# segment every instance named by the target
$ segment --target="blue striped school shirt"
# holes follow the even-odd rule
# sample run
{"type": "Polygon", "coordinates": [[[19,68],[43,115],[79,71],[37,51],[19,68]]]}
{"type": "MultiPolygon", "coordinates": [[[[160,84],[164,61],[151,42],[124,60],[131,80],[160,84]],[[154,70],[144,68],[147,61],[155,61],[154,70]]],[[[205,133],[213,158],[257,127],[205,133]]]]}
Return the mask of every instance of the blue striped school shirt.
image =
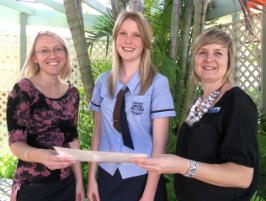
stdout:
{"type": "MultiPolygon", "coordinates": [[[[168,79],[159,73],[155,77],[151,85],[147,90],[144,95],[140,95],[140,77],[138,72],[134,74],[127,84],[129,90],[125,96],[125,103],[127,118],[132,139],[134,146],[134,150],[124,146],[121,134],[113,126],[113,112],[118,92],[125,86],[119,81],[116,87],[114,97],[110,97],[108,90],[108,78],[111,72],[109,71],[104,73],[97,79],[89,107],[93,111],[101,113],[101,134],[98,150],[103,151],[137,153],[143,153],[151,155],[152,151],[152,119],[158,118],[176,116],[173,101],[169,87],[168,79]]],[[[133,164],[125,163],[98,163],[102,168],[110,174],[113,175],[118,167],[122,178],[128,178],[145,174],[147,173],[145,170],[133,164]]]]}

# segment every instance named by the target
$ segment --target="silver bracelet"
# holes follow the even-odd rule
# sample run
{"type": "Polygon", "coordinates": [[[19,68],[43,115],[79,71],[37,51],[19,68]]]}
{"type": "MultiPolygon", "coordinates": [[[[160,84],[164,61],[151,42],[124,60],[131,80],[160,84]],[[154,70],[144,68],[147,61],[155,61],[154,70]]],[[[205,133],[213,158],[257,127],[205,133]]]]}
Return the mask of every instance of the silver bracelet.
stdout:
{"type": "Polygon", "coordinates": [[[198,162],[193,160],[190,160],[189,168],[188,169],[185,175],[183,176],[190,178],[194,177],[196,174],[198,170],[198,162]]]}

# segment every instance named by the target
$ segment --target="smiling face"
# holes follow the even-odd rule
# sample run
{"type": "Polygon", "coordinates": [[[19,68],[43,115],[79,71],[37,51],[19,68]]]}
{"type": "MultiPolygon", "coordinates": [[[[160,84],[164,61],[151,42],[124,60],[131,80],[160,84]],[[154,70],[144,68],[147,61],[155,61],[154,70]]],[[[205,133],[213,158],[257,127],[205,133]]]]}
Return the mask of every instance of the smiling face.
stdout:
{"type": "Polygon", "coordinates": [[[125,20],[124,20],[118,32],[116,40],[116,48],[118,53],[122,59],[122,62],[138,62],[140,63],[143,50],[143,44],[140,32],[138,28],[137,23],[133,20],[129,18],[125,20]]]}
{"type": "Polygon", "coordinates": [[[59,76],[61,72],[64,68],[66,63],[66,54],[64,46],[57,40],[53,37],[46,35],[41,35],[37,40],[35,46],[35,52],[33,56],[33,60],[34,62],[39,64],[40,69],[40,73],[42,73],[54,76],[59,76]]]}
{"type": "Polygon", "coordinates": [[[228,70],[228,48],[227,48],[222,45],[218,43],[214,43],[212,44],[204,45],[198,49],[195,55],[195,72],[201,81],[201,83],[222,83],[228,70]]]}

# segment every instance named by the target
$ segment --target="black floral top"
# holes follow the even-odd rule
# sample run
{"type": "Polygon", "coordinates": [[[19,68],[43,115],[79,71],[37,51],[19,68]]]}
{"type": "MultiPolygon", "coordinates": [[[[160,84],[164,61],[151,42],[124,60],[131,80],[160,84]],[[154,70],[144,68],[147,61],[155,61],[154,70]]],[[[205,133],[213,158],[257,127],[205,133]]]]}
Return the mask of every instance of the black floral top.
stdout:
{"type": "MultiPolygon", "coordinates": [[[[9,95],[7,105],[7,121],[9,136],[9,144],[16,142],[24,142],[33,147],[45,149],[52,149],[53,146],[69,147],[68,143],[77,139],[77,126],[79,102],[79,93],[77,89],[70,84],[66,93],[61,97],[56,99],[48,98],[35,87],[29,79],[25,78],[16,83],[9,95]]],[[[16,171],[14,177],[14,184],[32,183],[41,183],[45,184],[54,181],[61,180],[71,175],[71,168],[67,168],[58,170],[51,170],[42,164],[27,162],[19,159],[16,171]]]]}

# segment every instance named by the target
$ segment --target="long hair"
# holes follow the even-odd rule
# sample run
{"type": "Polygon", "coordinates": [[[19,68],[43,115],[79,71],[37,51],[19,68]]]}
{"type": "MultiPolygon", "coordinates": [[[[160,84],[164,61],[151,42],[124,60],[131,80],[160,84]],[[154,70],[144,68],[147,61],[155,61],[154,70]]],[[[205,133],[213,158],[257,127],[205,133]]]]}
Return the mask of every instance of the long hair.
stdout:
{"type": "Polygon", "coordinates": [[[196,54],[200,48],[206,45],[217,43],[222,45],[226,48],[228,49],[227,56],[228,54],[228,60],[227,71],[224,77],[224,82],[227,82],[234,83],[233,78],[233,71],[235,64],[236,54],[235,45],[231,37],[227,33],[220,29],[215,27],[216,28],[212,28],[208,29],[199,35],[195,40],[192,49],[192,60],[194,68],[194,71],[192,76],[194,81],[198,84],[200,83],[200,79],[198,75],[196,74],[195,69],[195,58],[196,54]]]}
{"type": "Polygon", "coordinates": [[[139,30],[143,45],[143,49],[141,61],[140,68],[139,72],[141,81],[141,87],[140,94],[143,95],[150,86],[157,71],[154,67],[151,61],[151,51],[152,37],[152,33],[151,28],[148,22],[142,14],[138,12],[133,12],[125,11],[120,14],[117,19],[114,26],[113,33],[113,53],[112,68],[111,73],[109,79],[109,92],[111,96],[113,96],[117,83],[119,79],[119,71],[121,67],[122,63],[122,59],[118,52],[116,48],[116,42],[118,34],[123,22],[127,19],[130,19],[136,22],[139,30]]]}
{"type": "Polygon", "coordinates": [[[49,36],[57,40],[63,47],[65,51],[66,57],[66,62],[59,76],[59,78],[64,80],[65,79],[69,76],[71,72],[70,65],[70,59],[68,50],[65,43],[61,37],[55,33],[50,31],[40,31],[36,36],[28,53],[27,57],[23,66],[22,72],[22,76],[26,77],[30,77],[37,74],[40,70],[40,68],[39,64],[34,62],[33,59],[34,55],[35,56],[36,49],[36,44],[38,40],[41,36],[49,36]]]}

